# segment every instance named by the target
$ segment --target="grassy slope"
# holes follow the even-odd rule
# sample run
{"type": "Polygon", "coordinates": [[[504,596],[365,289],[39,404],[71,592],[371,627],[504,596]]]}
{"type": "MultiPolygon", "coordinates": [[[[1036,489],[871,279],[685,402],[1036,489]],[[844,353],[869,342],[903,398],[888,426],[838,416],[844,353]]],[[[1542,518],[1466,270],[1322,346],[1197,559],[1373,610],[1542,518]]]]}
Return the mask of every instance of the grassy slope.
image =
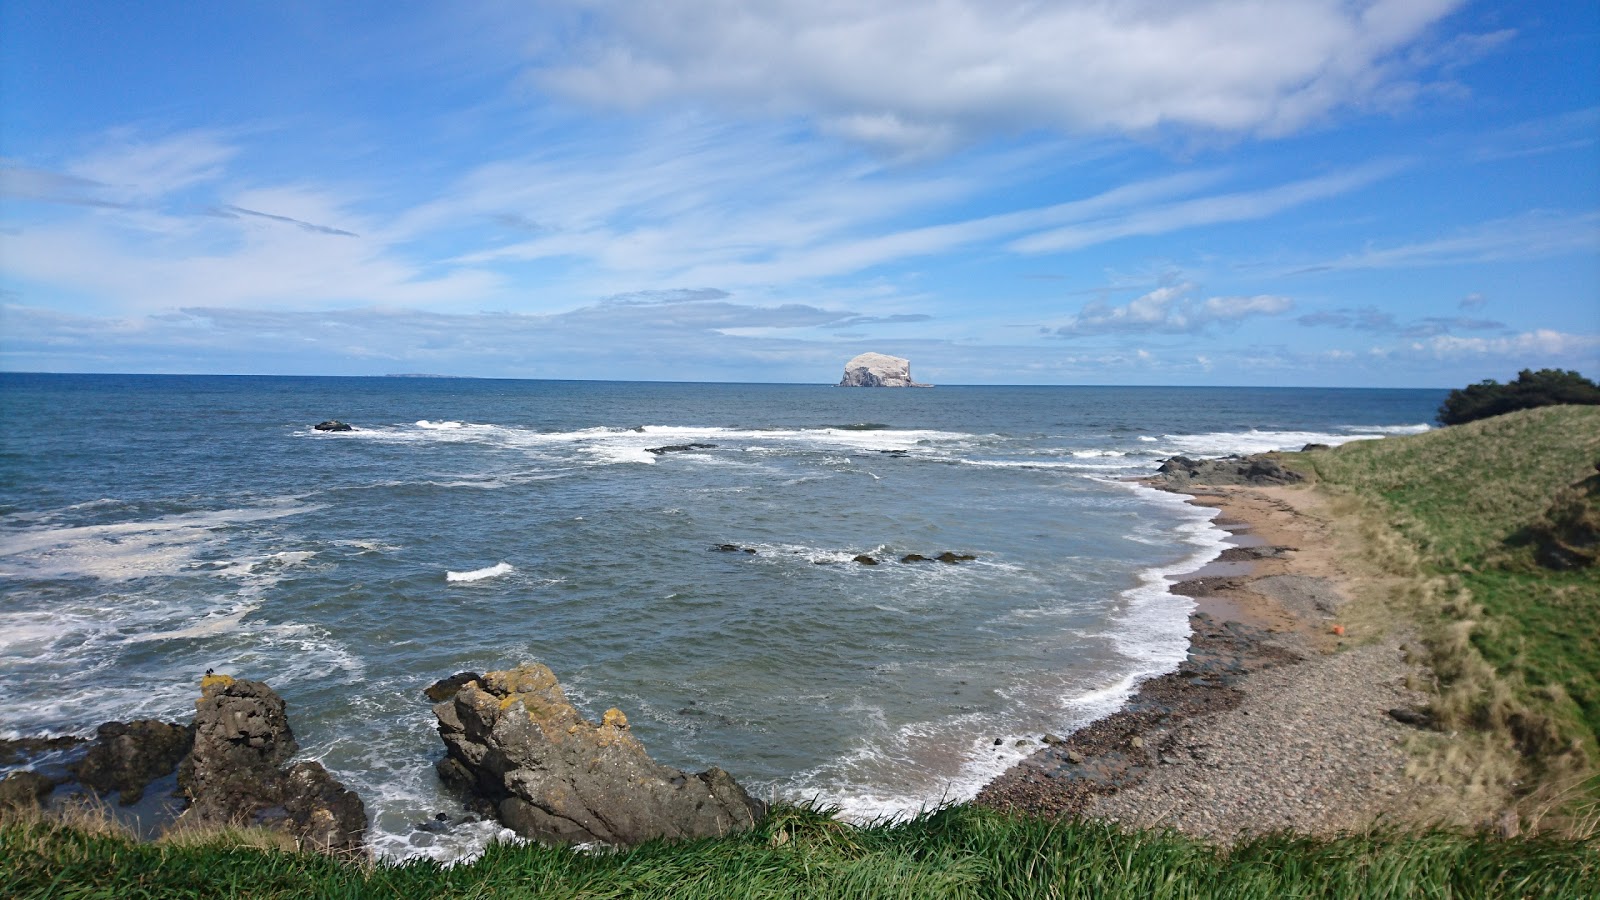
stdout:
{"type": "Polygon", "coordinates": [[[0,894],[9,897],[325,897],[754,898],[821,897],[1034,898],[1527,897],[1600,896],[1600,846],[1551,840],[1502,841],[1481,835],[1380,833],[1325,840],[1279,835],[1255,839],[1226,851],[1165,833],[1125,833],[1104,823],[1055,823],[1015,818],[972,807],[953,807],[901,825],[854,829],[810,809],[782,808],[752,833],[682,844],[648,844],[625,852],[586,854],[551,847],[495,845],[473,865],[446,868],[424,861],[369,867],[312,855],[234,847],[137,845],[115,837],[55,831],[43,824],[0,824],[0,894]]]}
{"type": "MultiPolygon", "coordinates": [[[[1471,643],[1507,682],[1524,716],[1513,724],[1523,731],[1524,752],[1549,753],[1576,742],[1592,768],[1600,761],[1600,570],[1556,572],[1535,565],[1530,548],[1516,546],[1516,536],[1549,509],[1557,490],[1591,475],[1600,456],[1600,408],[1565,406],[1529,410],[1413,436],[1349,444],[1330,452],[1300,455],[1290,464],[1313,469],[1323,486],[1373,501],[1386,513],[1390,524],[1416,546],[1422,565],[1464,601],[1449,605],[1457,616],[1483,618],[1471,631],[1471,643]]],[[[1520,715],[1513,709],[1500,717],[1520,715]]]]}

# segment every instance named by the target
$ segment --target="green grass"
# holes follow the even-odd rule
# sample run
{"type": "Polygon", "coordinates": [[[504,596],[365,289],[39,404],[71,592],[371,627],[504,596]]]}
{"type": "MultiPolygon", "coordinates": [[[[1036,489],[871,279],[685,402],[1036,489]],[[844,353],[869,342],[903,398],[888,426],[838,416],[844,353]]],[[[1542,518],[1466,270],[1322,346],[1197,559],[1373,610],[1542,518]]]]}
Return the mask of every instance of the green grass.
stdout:
{"type": "Polygon", "coordinates": [[[783,806],[755,831],[729,837],[676,844],[650,843],[628,851],[587,853],[534,845],[494,845],[473,864],[446,868],[430,861],[371,865],[310,854],[223,846],[165,846],[63,829],[38,820],[0,824],[0,895],[21,898],[157,897],[620,898],[1133,898],[1591,897],[1600,895],[1600,845],[1544,838],[1508,841],[1447,831],[1374,833],[1327,839],[1268,834],[1224,849],[1169,833],[1129,832],[1098,822],[1053,823],[958,805],[899,824],[854,828],[832,820],[827,811],[783,806]]]}
{"type": "MultiPolygon", "coordinates": [[[[1502,679],[1514,705],[1494,710],[1487,705],[1497,692],[1485,686],[1475,686],[1481,702],[1463,714],[1480,725],[1505,724],[1525,755],[1536,761],[1575,751],[1583,756],[1591,773],[1600,765],[1600,570],[1553,571],[1539,567],[1521,535],[1551,507],[1557,491],[1591,476],[1600,457],[1600,407],[1561,406],[1528,410],[1412,436],[1348,444],[1334,451],[1298,455],[1287,462],[1314,471],[1322,488],[1367,500],[1415,549],[1423,574],[1440,578],[1450,599],[1440,610],[1449,617],[1475,620],[1469,643],[1502,679]]],[[[1440,659],[1436,667],[1446,672],[1469,670],[1457,660],[1440,659]]]]}

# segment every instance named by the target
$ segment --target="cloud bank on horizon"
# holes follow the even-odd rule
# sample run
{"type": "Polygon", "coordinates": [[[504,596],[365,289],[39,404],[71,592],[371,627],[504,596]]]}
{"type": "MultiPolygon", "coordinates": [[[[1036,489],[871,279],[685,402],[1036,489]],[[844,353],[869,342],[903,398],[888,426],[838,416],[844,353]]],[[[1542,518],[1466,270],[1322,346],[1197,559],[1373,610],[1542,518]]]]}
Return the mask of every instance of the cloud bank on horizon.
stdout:
{"type": "Polygon", "coordinates": [[[354,374],[421,371],[499,377],[683,380],[832,382],[844,360],[869,349],[907,357],[936,382],[1449,386],[1546,366],[1600,371],[1600,6],[1544,1],[1514,4],[1457,0],[1059,0],[808,0],[481,2],[402,10],[387,4],[244,3],[170,11],[97,3],[96,15],[32,0],[1,5],[0,204],[0,367],[6,370],[354,374]]]}

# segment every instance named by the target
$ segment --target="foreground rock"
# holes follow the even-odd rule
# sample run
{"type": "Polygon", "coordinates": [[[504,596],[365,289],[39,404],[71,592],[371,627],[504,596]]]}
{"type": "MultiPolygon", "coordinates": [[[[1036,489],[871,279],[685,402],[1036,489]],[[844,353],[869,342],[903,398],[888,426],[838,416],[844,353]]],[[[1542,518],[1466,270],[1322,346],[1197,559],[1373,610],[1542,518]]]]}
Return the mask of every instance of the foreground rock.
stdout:
{"type": "Polygon", "coordinates": [[[765,813],[765,805],[749,796],[730,775],[716,767],[695,775],[653,762],[630,732],[625,715],[615,708],[607,711],[599,725],[588,722],[570,705],[549,667],[531,663],[512,670],[486,673],[433,707],[448,754],[437,766],[442,780],[465,791],[509,827],[525,837],[557,843],[599,842],[629,846],[653,838],[685,839],[721,835],[753,826],[765,813]]]}
{"type": "Polygon", "coordinates": [[[877,353],[870,352],[858,355],[847,363],[839,386],[864,387],[932,387],[913,381],[909,371],[909,360],[877,353]]]}
{"type": "Polygon", "coordinates": [[[117,793],[121,804],[128,805],[139,801],[150,783],[171,774],[189,753],[193,744],[194,727],[152,720],[137,720],[132,722],[109,722],[99,725],[95,742],[73,771],[80,783],[103,795],[117,793]]]}
{"type": "Polygon", "coordinates": [[[266,684],[209,674],[202,681],[202,696],[197,702],[193,749],[179,767],[178,785],[192,803],[179,819],[178,825],[255,825],[284,831],[309,847],[324,851],[355,852],[361,850],[366,823],[364,805],[358,796],[341,785],[315,761],[284,765],[299,749],[288,723],[284,701],[266,684]]]}
{"type": "Polygon", "coordinates": [[[1175,456],[1163,461],[1154,478],[1170,487],[1181,488],[1190,484],[1270,486],[1297,483],[1305,480],[1302,475],[1285,467],[1265,454],[1244,457],[1236,456],[1199,460],[1181,456],[1175,456]]]}

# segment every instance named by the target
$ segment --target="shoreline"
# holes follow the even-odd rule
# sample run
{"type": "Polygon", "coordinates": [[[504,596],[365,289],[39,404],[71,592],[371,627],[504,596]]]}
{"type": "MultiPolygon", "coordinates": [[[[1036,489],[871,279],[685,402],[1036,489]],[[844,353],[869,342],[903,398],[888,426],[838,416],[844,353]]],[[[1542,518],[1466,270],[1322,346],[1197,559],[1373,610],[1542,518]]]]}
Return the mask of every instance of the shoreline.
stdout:
{"type": "Polygon", "coordinates": [[[1405,686],[1414,667],[1405,660],[1404,635],[1352,628],[1333,634],[1349,613],[1357,616],[1369,589],[1337,543],[1331,517],[1314,493],[1299,487],[1168,485],[1157,479],[1142,479],[1144,485],[1178,494],[1194,505],[1217,508],[1213,524],[1229,532],[1229,546],[1216,559],[1180,577],[1169,590],[1192,599],[1190,650],[1175,671],[1143,681],[1120,710],[1040,749],[987,784],[972,802],[997,809],[1048,816],[1108,819],[1129,827],[1167,828],[1216,841],[1288,828],[1311,834],[1361,829],[1380,819],[1393,820],[1418,809],[1428,792],[1406,776],[1406,743],[1417,731],[1391,717],[1389,710],[1425,707],[1428,698],[1405,686]]]}

